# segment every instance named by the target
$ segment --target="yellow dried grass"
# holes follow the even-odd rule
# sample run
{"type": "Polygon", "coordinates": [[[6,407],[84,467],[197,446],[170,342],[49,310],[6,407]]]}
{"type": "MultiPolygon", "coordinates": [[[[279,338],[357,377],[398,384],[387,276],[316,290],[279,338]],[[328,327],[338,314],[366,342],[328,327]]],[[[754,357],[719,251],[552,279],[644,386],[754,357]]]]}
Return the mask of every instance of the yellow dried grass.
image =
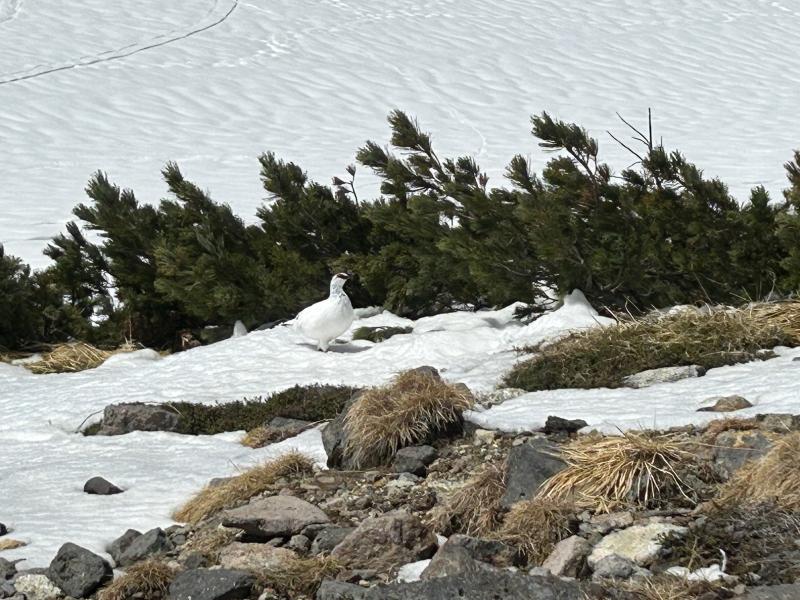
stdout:
{"type": "Polygon", "coordinates": [[[181,522],[197,523],[221,510],[241,505],[266,490],[280,478],[313,473],[313,460],[298,452],[290,452],[264,464],[256,466],[218,485],[205,487],[194,497],[172,515],[175,520],[181,522]]]}
{"type": "Polygon", "coordinates": [[[2,538],[0,541],[0,551],[11,550],[26,546],[27,546],[27,542],[22,541],[10,538],[2,538]]]}
{"type": "Polygon", "coordinates": [[[108,586],[102,590],[98,596],[98,600],[133,600],[137,598],[166,598],[169,587],[176,574],[175,570],[159,560],[149,559],[128,567],[122,575],[118,577],[108,586]]]}
{"type": "Polygon", "coordinates": [[[389,386],[370,389],[359,397],[348,411],[344,425],[347,435],[347,441],[344,453],[356,466],[375,465],[388,461],[402,447],[419,443],[436,433],[461,420],[463,411],[472,407],[474,399],[468,390],[447,383],[428,373],[413,370],[399,373],[389,386]]]}
{"type": "Polygon", "coordinates": [[[257,574],[263,583],[271,587],[287,598],[297,598],[304,597],[313,598],[322,581],[327,578],[335,577],[342,568],[336,559],[329,556],[319,556],[306,558],[290,558],[283,560],[273,568],[268,568],[257,574]]]}
{"type": "Polygon", "coordinates": [[[490,463],[484,467],[474,476],[453,492],[447,500],[435,509],[433,520],[437,529],[448,533],[452,531],[474,536],[486,536],[496,531],[500,525],[502,512],[501,500],[505,492],[506,484],[505,480],[506,468],[504,463],[490,463]]]}
{"type": "Polygon", "coordinates": [[[35,374],[45,374],[77,372],[95,368],[103,363],[106,359],[115,354],[133,351],[135,347],[131,345],[125,345],[113,351],[103,350],[84,342],[58,344],[44,354],[41,361],[23,365],[35,374]]]}
{"type": "Polygon", "coordinates": [[[500,529],[496,536],[504,542],[519,548],[529,561],[539,564],[550,554],[557,543],[574,533],[576,506],[570,502],[538,498],[534,498],[514,504],[506,516],[500,529]]]}
{"type": "Polygon", "coordinates": [[[583,436],[572,441],[562,448],[561,458],[567,463],[567,467],[546,481],[537,494],[539,498],[555,500],[570,500],[580,507],[606,512],[627,506],[650,507],[665,496],[669,497],[677,493],[686,497],[684,485],[677,471],[678,466],[691,458],[686,439],[681,435],[630,431],[618,436],[583,436]]]}
{"type": "Polygon", "coordinates": [[[768,453],[759,459],[750,461],[734,473],[733,477],[720,488],[718,499],[722,504],[735,503],[739,505],[756,505],[762,503],[774,503],[777,507],[789,510],[800,510],[800,455],[800,432],[793,432],[779,439],[768,453]]]}

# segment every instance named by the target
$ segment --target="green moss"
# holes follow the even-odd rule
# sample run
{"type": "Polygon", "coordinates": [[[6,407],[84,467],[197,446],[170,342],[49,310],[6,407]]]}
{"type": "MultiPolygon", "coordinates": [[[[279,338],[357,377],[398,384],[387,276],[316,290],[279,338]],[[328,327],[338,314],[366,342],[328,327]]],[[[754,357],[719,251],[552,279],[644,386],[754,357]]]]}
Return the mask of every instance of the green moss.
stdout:
{"type": "Polygon", "coordinates": [[[747,311],[727,312],[720,311],[709,314],[687,311],[672,316],[592,329],[570,335],[547,346],[527,349],[538,352],[536,356],[515,366],[505,379],[505,385],[530,391],[569,388],[621,387],[625,377],[643,371],[656,368],[689,365],[699,365],[707,369],[771,357],[760,351],[780,345],[796,345],[794,339],[778,326],[767,326],[748,317],[747,311]]]}
{"type": "Polygon", "coordinates": [[[372,327],[363,326],[355,330],[353,334],[353,340],[367,340],[375,343],[379,343],[384,341],[395,335],[402,334],[408,334],[412,332],[412,327],[394,327],[390,326],[372,327]]]}
{"type": "Polygon", "coordinates": [[[96,435],[102,426],[102,421],[100,421],[91,424],[84,428],[81,432],[84,436],[96,435]]]}

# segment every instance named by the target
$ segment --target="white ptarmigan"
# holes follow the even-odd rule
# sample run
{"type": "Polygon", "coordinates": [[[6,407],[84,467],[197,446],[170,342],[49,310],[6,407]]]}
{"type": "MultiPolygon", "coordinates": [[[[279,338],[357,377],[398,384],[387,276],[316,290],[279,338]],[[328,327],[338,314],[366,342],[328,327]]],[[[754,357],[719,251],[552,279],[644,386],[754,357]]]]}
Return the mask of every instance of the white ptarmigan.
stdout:
{"type": "Polygon", "coordinates": [[[349,298],[343,288],[350,276],[345,273],[337,273],[331,280],[329,297],[306,308],[299,313],[294,321],[294,328],[308,338],[317,340],[319,350],[327,351],[330,343],[339,335],[347,331],[354,319],[354,311],[349,298]]]}

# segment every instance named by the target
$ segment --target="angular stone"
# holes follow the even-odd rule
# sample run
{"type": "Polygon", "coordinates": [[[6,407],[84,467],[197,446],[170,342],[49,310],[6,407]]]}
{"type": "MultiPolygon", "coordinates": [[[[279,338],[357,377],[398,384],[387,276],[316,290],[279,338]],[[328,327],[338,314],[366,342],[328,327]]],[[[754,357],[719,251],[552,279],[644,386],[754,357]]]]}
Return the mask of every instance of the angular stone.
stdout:
{"type": "Polygon", "coordinates": [[[588,564],[595,570],[598,562],[607,556],[616,555],[629,560],[638,565],[646,566],[657,558],[662,550],[661,537],[669,533],[684,534],[687,528],[667,523],[654,523],[646,525],[636,525],[623,530],[613,532],[603,538],[594,548],[588,558],[588,564]]]}
{"type": "Polygon", "coordinates": [[[295,497],[286,495],[255,499],[248,504],[225,512],[222,518],[222,526],[242,529],[250,539],[266,541],[276,537],[288,537],[302,532],[304,528],[310,525],[330,522],[329,518],[322,510],[310,503],[295,497]]]}
{"type": "Polygon", "coordinates": [[[371,588],[363,600],[548,600],[584,600],[586,596],[577,582],[565,581],[552,577],[534,577],[502,570],[489,569],[476,569],[459,575],[440,577],[408,583],[398,583],[371,588]]]}
{"type": "Polygon", "coordinates": [[[703,376],[705,373],[705,369],[697,365],[688,365],[690,366],[667,367],[648,370],[623,378],[623,381],[626,386],[634,388],[642,388],[657,384],[675,382],[683,379],[703,376]]]}
{"type": "Polygon", "coordinates": [[[331,555],[348,568],[371,569],[388,572],[405,564],[431,557],[437,548],[435,535],[425,527],[419,518],[403,511],[395,511],[378,517],[365,519],[361,525],[334,548],[331,555]]]}
{"type": "Polygon", "coordinates": [[[15,587],[10,581],[0,580],[0,598],[9,598],[16,597],[15,600],[21,600],[24,598],[21,595],[17,596],[15,587]]]}
{"type": "Polygon", "coordinates": [[[107,406],[104,410],[103,422],[97,435],[120,435],[136,431],[176,431],[179,424],[179,415],[175,412],[159,406],[140,403],[122,403],[107,406]]]}
{"type": "Polygon", "coordinates": [[[567,465],[556,455],[558,451],[556,447],[549,444],[546,440],[535,439],[529,442],[512,447],[507,458],[506,489],[500,504],[505,508],[509,508],[517,502],[532,498],[543,482],[563,469],[567,465]]]}
{"type": "Polygon", "coordinates": [[[298,535],[292,536],[288,543],[287,543],[286,547],[303,554],[307,552],[310,548],[310,541],[308,537],[299,533],[298,535]]]}
{"type": "Polygon", "coordinates": [[[392,464],[392,471],[399,473],[409,473],[421,477],[427,476],[427,468],[424,463],[414,458],[406,457],[395,457],[392,464]]]}
{"type": "Polygon", "coordinates": [[[102,585],[113,578],[113,572],[111,567],[104,559],[88,550],[72,543],[65,543],[59,550],[49,566],[48,578],[70,596],[77,598],[86,598],[102,585]]]}
{"type": "Polygon", "coordinates": [[[197,569],[181,573],[174,579],[169,589],[169,600],[237,600],[249,598],[255,582],[254,577],[247,573],[224,569],[197,569]]]}
{"type": "Polygon", "coordinates": [[[633,514],[629,512],[614,512],[610,513],[596,514],[591,517],[590,522],[594,530],[602,534],[605,534],[614,529],[622,529],[631,526],[634,522],[633,514]]]}
{"type": "Polygon", "coordinates": [[[40,574],[25,574],[17,577],[14,583],[16,592],[23,594],[26,600],[57,600],[63,596],[63,591],[54,584],[46,575],[40,574]]]}
{"type": "Polygon", "coordinates": [[[280,570],[281,566],[289,560],[297,558],[297,554],[291,550],[283,548],[277,548],[267,544],[234,542],[220,550],[218,562],[225,569],[237,571],[246,571],[256,573],[263,569],[280,570]]]}
{"type": "Polygon", "coordinates": [[[316,535],[311,546],[311,554],[317,554],[331,552],[337,545],[356,529],[355,527],[348,527],[330,526],[319,531],[316,535]]]}
{"type": "Polygon", "coordinates": [[[744,595],[740,597],[740,600],[797,600],[800,596],[800,584],[782,584],[784,585],[764,586],[749,588],[744,595]]]}
{"type": "Polygon", "coordinates": [[[476,567],[472,562],[477,561],[488,566],[503,568],[514,566],[520,562],[520,556],[516,549],[501,542],[456,534],[450,537],[438,550],[420,577],[424,579],[452,575],[476,567]]]}
{"type": "Polygon", "coordinates": [[[411,446],[402,448],[396,453],[395,458],[416,460],[422,463],[426,466],[430,465],[438,456],[436,449],[429,445],[422,445],[418,446],[411,446]]]}
{"type": "Polygon", "coordinates": [[[149,556],[161,553],[170,550],[172,547],[164,531],[159,528],[155,528],[139,536],[134,538],[119,558],[119,566],[126,566],[139,561],[149,556]]]}
{"type": "Polygon", "coordinates": [[[116,564],[120,564],[120,558],[134,540],[141,536],[141,532],[129,528],[124,534],[114,540],[106,547],[106,551],[110,554],[116,564]]]}
{"type": "Polygon", "coordinates": [[[322,431],[322,439],[324,448],[328,457],[326,465],[330,468],[335,468],[350,469],[354,467],[344,455],[344,449],[346,445],[346,432],[344,427],[347,414],[350,408],[357,399],[360,394],[357,394],[347,402],[341,413],[328,423],[322,431]]]}
{"type": "Polygon", "coordinates": [[[729,430],[721,433],[715,439],[713,450],[714,465],[717,470],[723,477],[728,478],[748,461],[759,458],[766,454],[771,446],[770,440],[759,430],[743,431],[729,430]]]}
{"type": "Polygon", "coordinates": [[[604,556],[594,566],[593,580],[610,579],[627,579],[634,573],[636,566],[634,562],[627,558],[614,554],[604,556]]]}
{"type": "Polygon", "coordinates": [[[123,492],[123,490],[100,476],[96,477],[93,477],[86,482],[84,486],[83,491],[88,494],[99,495],[115,495],[123,492]]]}
{"type": "Polygon", "coordinates": [[[13,578],[17,572],[16,563],[0,557],[0,581],[9,580],[13,578]]]}
{"type": "Polygon", "coordinates": [[[321,584],[316,593],[315,600],[365,600],[368,590],[357,585],[333,580],[324,580],[321,584]]]}
{"type": "Polygon", "coordinates": [[[753,406],[748,400],[741,396],[737,395],[733,395],[729,396],[722,396],[709,398],[705,402],[714,404],[697,409],[698,412],[732,412],[748,408],[753,406]]]}
{"type": "Polygon", "coordinates": [[[756,419],[760,421],[760,427],[765,430],[781,433],[785,433],[796,430],[798,427],[798,418],[791,414],[787,414],[777,414],[757,415],[756,419]]]}
{"type": "Polygon", "coordinates": [[[578,536],[572,536],[559,542],[551,553],[541,565],[554,575],[559,576],[577,577],[581,575],[587,557],[593,548],[587,540],[578,536]]]}
{"type": "Polygon", "coordinates": [[[274,417],[264,428],[263,439],[265,443],[276,443],[298,435],[309,428],[313,427],[314,423],[307,421],[297,419],[280,417],[274,417]]]}
{"type": "Polygon", "coordinates": [[[543,430],[545,434],[562,433],[572,434],[587,426],[587,422],[580,419],[569,420],[556,416],[548,416],[543,430]]]}
{"type": "Polygon", "coordinates": [[[479,401],[482,405],[488,408],[497,405],[499,405],[511,399],[513,399],[528,393],[526,390],[515,388],[502,388],[497,390],[490,392],[480,396],[479,401]]]}

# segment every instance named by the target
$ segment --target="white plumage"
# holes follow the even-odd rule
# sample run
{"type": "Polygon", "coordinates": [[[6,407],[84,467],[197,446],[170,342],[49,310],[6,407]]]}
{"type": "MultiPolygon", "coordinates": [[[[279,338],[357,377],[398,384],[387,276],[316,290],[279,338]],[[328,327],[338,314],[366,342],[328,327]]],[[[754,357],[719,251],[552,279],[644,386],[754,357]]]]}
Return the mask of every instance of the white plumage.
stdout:
{"type": "Polygon", "coordinates": [[[350,276],[345,273],[337,273],[331,280],[329,297],[308,307],[299,313],[294,321],[294,328],[305,336],[317,341],[319,350],[327,351],[330,343],[338,336],[347,331],[354,319],[354,311],[349,298],[343,288],[350,276]]]}

